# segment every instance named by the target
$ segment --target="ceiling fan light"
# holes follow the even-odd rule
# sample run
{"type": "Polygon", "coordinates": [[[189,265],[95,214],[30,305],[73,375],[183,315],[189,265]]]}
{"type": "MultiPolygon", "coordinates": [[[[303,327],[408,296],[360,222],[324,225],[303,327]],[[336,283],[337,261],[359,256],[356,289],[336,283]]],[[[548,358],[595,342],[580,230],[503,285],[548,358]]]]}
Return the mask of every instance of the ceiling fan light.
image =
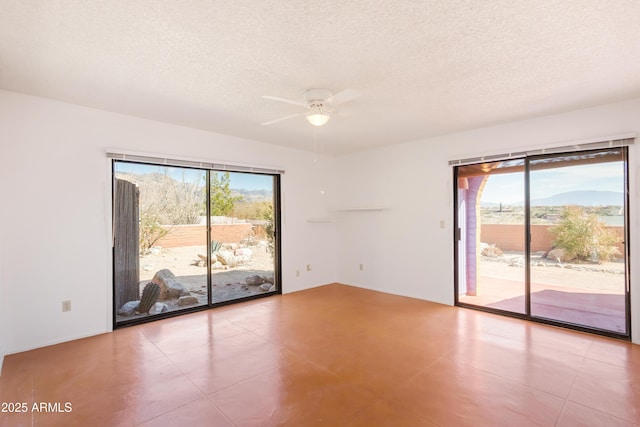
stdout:
{"type": "Polygon", "coordinates": [[[330,117],[327,113],[319,112],[311,112],[306,115],[306,117],[310,124],[311,124],[315,126],[322,126],[327,123],[330,117]]]}
{"type": "Polygon", "coordinates": [[[328,111],[324,109],[321,105],[312,105],[310,111],[305,115],[310,124],[317,126],[322,126],[327,123],[330,118],[330,115],[328,111]]]}

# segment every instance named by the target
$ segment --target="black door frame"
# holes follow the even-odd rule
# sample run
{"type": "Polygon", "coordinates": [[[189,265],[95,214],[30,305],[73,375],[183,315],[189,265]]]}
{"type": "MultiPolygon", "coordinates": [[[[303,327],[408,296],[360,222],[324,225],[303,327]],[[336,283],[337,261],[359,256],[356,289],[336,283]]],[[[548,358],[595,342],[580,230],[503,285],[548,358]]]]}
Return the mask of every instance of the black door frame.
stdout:
{"type": "MultiPolygon", "coordinates": [[[[206,175],[206,237],[207,259],[206,263],[207,273],[207,304],[138,318],[121,321],[117,321],[115,278],[116,269],[115,262],[115,247],[112,243],[111,265],[112,269],[112,324],[114,329],[136,325],[196,312],[207,310],[218,307],[282,294],[281,251],[281,177],[279,173],[265,173],[201,168],[190,166],[169,165],[126,160],[112,159],[111,163],[112,185],[112,206],[114,206],[115,187],[116,179],[115,168],[116,162],[134,164],[142,164],[205,171],[206,175]],[[273,184],[274,256],[274,279],[276,290],[226,301],[212,302],[211,246],[210,189],[210,172],[225,172],[248,173],[255,175],[265,175],[273,177],[273,184]]],[[[112,209],[112,224],[115,214],[114,208],[112,209]]]]}
{"type": "Polygon", "coordinates": [[[459,300],[459,263],[460,259],[458,243],[461,237],[461,230],[459,225],[458,198],[458,169],[466,165],[454,166],[453,171],[453,196],[454,216],[453,220],[454,228],[453,238],[454,248],[454,305],[461,307],[497,314],[570,329],[630,341],[631,337],[630,257],[629,179],[628,166],[628,147],[623,146],[613,148],[549,153],[517,158],[524,160],[524,181],[525,185],[524,192],[525,199],[524,210],[525,272],[524,276],[525,288],[525,313],[518,313],[505,310],[466,303],[459,300]],[[614,331],[600,329],[531,315],[531,237],[530,228],[531,224],[530,211],[530,161],[543,158],[559,157],[573,154],[595,152],[612,151],[620,150],[622,154],[624,173],[624,230],[625,286],[625,313],[626,333],[622,334],[614,331]]]}

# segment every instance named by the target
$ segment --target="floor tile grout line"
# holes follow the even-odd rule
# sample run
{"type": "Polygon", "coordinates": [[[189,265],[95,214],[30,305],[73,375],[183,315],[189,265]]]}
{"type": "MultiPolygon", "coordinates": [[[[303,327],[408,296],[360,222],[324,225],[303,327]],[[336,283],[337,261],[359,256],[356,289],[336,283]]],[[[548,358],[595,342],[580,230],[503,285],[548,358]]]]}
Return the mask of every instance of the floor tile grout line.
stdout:
{"type": "Polygon", "coordinates": [[[237,424],[225,413],[223,409],[219,407],[219,406],[215,401],[210,398],[210,395],[206,395],[205,398],[207,401],[211,403],[230,424],[237,427],[237,424]]]}
{"type": "MultiPolygon", "coordinates": [[[[588,406],[582,403],[577,401],[571,400],[570,396],[576,381],[583,368],[588,360],[593,362],[605,364],[608,366],[613,367],[619,369],[625,369],[615,365],[606,363],[599,360],[588,358],[590,357],[585,356],[582,361],[580,366],[572,383],[571,388],[566,400],[565,405],[563,405],[563,411],[566,404],[566,402],[579,405],[602,414],[621,420],[634,424],[635,422],[629,419],[620,417],[620,416],[604,411],[598,409],[591,406],[588,406]]],[[[590,343],[589,351],[594,344],[595,344],[595,340],[590,343]]]]}
{"type": "MultiPolygon", "coordinates": [[[[295,357],[300,359],[301,362],[307,363],[311,365],[325,373],[339,378],[339,374],[337,374],[323,366],[318,364],[302,355],[297,354],[297,353],[282,346],[282,348],[293,353],[295,357]]],[[[259,376],[269,374],[269,373],[278,371],[281,367],[276,367],[260,373],[242,380],[211,393],[207,395],[207,399],[211,400],[211,396],[235,386],[239,384],[247,382],[259,376]]],[[[350,383],[350,385],[359,389],[366,390],[359,385],[354,383],[350,383]]],[[[355,420],[355,414],[353,418],[355,420]]],[[[221,412],[223,410],[220,408],[221,412]]],[[[212,402],[216,402],[212,400],[212,402]]],[[[365,408],[369,406],[365,406],[365,408]]]]}
{"type": "MultiPolygon", "coordinates": [[[[196,384],[192,380],[188,373],[184,372],[170,356],[166,356],[170,361],[171,363],[175,365],[180,374],[184,376],[203,396],[207,397],[213,394],[231,387],[249,380],[266,373],[279,369],[277,366],[273,368],[269,368],[265,370],[235,382],[215,391],[210,393],[208,393],[203,390],[196,384]]],[[[234,356],[228,356],[229,358],[234,356]]]]}
{"type": "Polygon", "coordinates": [[[366,412],[366,411],[375,406],[376,403],[382,400],[383,399],[379,398],[372,403],[371,403],[356,411],[350,419],[345,421],[345,426],[348,426],[347,427],[353,423],[358,417],[366,412]]]}
{"type": "MultiPolygon", "coordinates": [[[[481,369],[459,362],[454,361],[453,363],[459,364],[482,373],[522,387],[531,390],[563,400],[563,405],[558,413],[556,420],[559,418],[562,413],[566,399],[543,390],[503,377],[481,369]]],[[[407,380],[400,386],[394,390],[398,390],[406,385],[420,375],[427,372],[428,367],[423,369],[417,374],[407,380]]],[[[389,397],[393,402],[407,409],[402,403],[390,397],[389,397]]],[[[433,365],[446,357],[445,355],[432,362],[429,367],[433,365]]],[[[435,424],[439,424],[430,419],[426,419],[435,424]]],[[[454,351],[450,349],[450,353],[454,351]]],[[[415,413],[413,410],[409,412],[415,413]]]]}
{"type": "Polygon", "coordinates": [[[231,384],[229,384],[221,388],[216,390],[209,393],[202,393],[208,397],[220,392],[224,391],[230,388],[254,379],[254,378],[265,375],[274,371],[278,371],[279,367],[273,367],[275,368],[270,368],[266,370],[242,379],[231,384]]]}
{"type": "MultiPolygon", "coordinates": [[[[176,354],[168,353],[160,346],[154,342],[142,331],[141,331],[145,338],[152,345],[165,357],[170,358],[176,354]]],[[[219,340],[224,340],[233,338],[243,334],[250,333],[261,339],[267,339],[261,336],[250,330],[245,330],[236,334],[230,335],[219,340]]],[[[208,342],[203,342],[198,345],[203,347],[211,344],[208,342]]],[[[169,319],[163,319],[159,321],[166,320],[171,320],[169,319]]]]}
{"type": "MultiPolygon", "coordinates": [[[[277,365],[276,367],[266,369],[260,372],[254,374],[250,376],[234,382],[210,393],[206,392],[196,385],[187,373],[184,373],[178,368],[183,375],[205,396],[209,396],[216,393],[227,389],[231,387],[244,382],[252,379],[259,376],[270,372],[279,369],[277,365]]],[[[231,357],[233,356],[228,356],[231,357]]]]}
{"type": "Polygon", "coordinates": [[[193,403],[200,399],[205,398],[207,398],[206,397],[203,393],[203,395],[192,400],[184,403],[176,407],[165,412],[160,413],[142,421],[136,423],[136,426],[141,425],[156,419],[167,415],[177,410],[193,403]]]}
{"type": "Polygon", "coordinates": [[[480,368],[475,367],[471,365],[462,362],[454,361],[452,362],[466,367],[490,376],[497,378],[515,385],[521,386],[527,389],[546,394],[555,398],[563,400],[567,400],[569,392],[566,398],[547,391],[532,386],[503,376],[480,368]]]}
{"type": "MultiPolygon", "coordinates": [[[[402,385],[396,386],[393,390],[387,391],[377,397],[384,398],[388,398],[390,394],[409,381],[420,374],[425,370],[430,368],[434,364],[454,351],[455,349],[451,348],[441,355],[421,368],[414,374],[409,377],[403,381],[402,385]]],[[[299,357],[305,361],[311,364],[324,371],[336,376],[340,376],[340,372],[335,372],[327,367],[309,358],[309,357],[290,347],[285,346],[283,347],[294,353],[299,357]]]]}
{"type": "MultiPolygon", "coordinates": [[[[565,354],[577,356],[584,357],[588,351],[591,345],[591,342],[586,351],[582,354],[565,350],[560,349],[556,347],[551,346],[544,344],[537,343],[536,346],[543,347],[554,351],[561,352],[565,354]]],[[[510,336],[496,333],[489,331],[482,331],[491,335],[496,336],[513,341],[529,345],[528,341],[524,340],[517,339],[510,336]]],[[[538,325],[542,326],[549,327],[547,325],[538,325]]]]}
{"type": "Polygon", "coordinates": [[[570,401],[569,398],[570,396],[576,381],[586,360],[586,355],[590,349],[593,344],[592,340],[587,350],[584,357],[583,356],[570,384],[568,392],[566,397],[564,398],[563,403],[554,425],[557,426],[560,421],[568,402],[570,401]]]}
{"type": "Polygon", "coordinates": [[[619,416],[588,406],[582,403],[567,399],[567,402],[579,406],[606,416],[611,417],[617,420],[623,421],[623,422],[632,424],[633,425],[637,425],[634,421],[626,418],[623,418],[619,416]]]}
{"type": "MultiPolygon", "coordinates": [[[[206,394],[196,385],[191,380],[170,357],[165,355],[165,357],[170,364],[173,365],[178,373],[178,377],[182,378],[187,381],[200,393],[200,397],[198,397],[188,402],[183,403],[177,407],[161,413],[149,419],[143,421],[137,424],[142,424],[158,417],[163,416],[180,408],[186,405],[190,404],[203,397],[206,398],[206,394]]],[[[161,358],[156,358],[153,362],[160,359],[161,358]]]]}
{"type": "Polygon", "coordinates": [[[441,425],[412,410],[397,402],[393,402],[386,398],[382,397],[378,397],[372,404],[366,405],[362,408],[354,413],[353,417],[344,423],[347,427],[352,424],[357,418],[366,413],[367,410],[373,407],[380,402],[390,403],[390,402],[402,407],[402,409],[411,414],[429,422],[437,426],[441,425]]]}
{"type": "MultiPolygon", "coordinates": [[[[462,365],[475,370],[509,382],[515,384],[521,385],[526,387],[529,389],[538,391],[556,397],[560,399],[566,399],[569,395],[571,388],[570,384],[569,389],[566,396],[559,395],[554,393],[519,381],[490,371],[485,369],[474,366],[468,363],[456,361],[455,363],[462,365]]],[[[571,384],[573,384],[578,373],[577,369],[571,384]]]]}
{"type": "Polygon", "coordinates": [[[454,349],[451,349],[441,356],[437,358],[420,369],[413,375],[408,378],[400,384],[399,384],[392,390],[391,390],[384,394],[386,399],[391,399],[392,395],[397,391],[403,387],[408,384],[416,378],[424,373],[429,369],[439,362],[447,357],[452,353],[453,353],[454,349]]]}
{"type": "Polygon", "coordinates": [[[410,408],[409,408],[402,403],[401,402],[393,401],[387,398],[382,398],[380,399],[388,402],[392,402],[400,407],[407,412],[408,412],[437,426],[441,426],[443,425],[439,423],[424,415],[417,412],[410,408]]]}
{"type": "MultiPolygon", "coordinates": [[[[625,367],[623,366],[600,359],[591,357],[587,355],[585,355],[585,360],[589,360],[590,361],[604,364],[608,366],[617,368],[621,369],[625,369],[625,367]]],[[[638,345],[631,342],[623,342],[624,346],[629,346],[629,348],[633,348],[633,346],[638,345]]],[[[596,341],[594,340],[591,344],[589,348],[589,351],[594,344],[595,346],[596,341]]]]}
{"type": "Polygon", "coordinates": [[[154,342],[152,341],[150,337],[147,336],[147,334],[145,334],[144,329],[141,329],[140,332],[148,342],[160,352],[164,357],[169,358],[167,354],[154,342]]]}

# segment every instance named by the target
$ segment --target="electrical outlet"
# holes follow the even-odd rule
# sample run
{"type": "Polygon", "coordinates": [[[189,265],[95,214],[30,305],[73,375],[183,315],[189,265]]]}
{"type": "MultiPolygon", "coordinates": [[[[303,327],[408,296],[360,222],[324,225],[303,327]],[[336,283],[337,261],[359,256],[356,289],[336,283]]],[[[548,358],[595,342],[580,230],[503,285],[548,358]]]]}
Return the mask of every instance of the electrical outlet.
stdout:
{"type": "Polygon", "coordinates": [[[62,311],[65,312],[70,312],[71,310],[71,302],[70,300],[66,300],[62,302],[62,311]]]}
{"type": "Polygon", "coordinates": [[[359,270],[362,271],[363,271],[364,267],[363,269],[363,264],[361,264],[363,263],[359,264],[359,270]]]}
{"type": "Polygon", "coordinates": [[[444,220],[440,220],[440,228],[444,229],[445,227],[445,222],[444,220]]]}
{"type": "Polygon", "coordinates": [[[296,277],[299,277],[300,275],[300,270],[296,270],[296,277]]]}
{"type": "Polygon", "coordinates": [[[311,271],[312,269],[312,268],[311,264],[307,264],[306,269],[307,271],[311,271]]]}

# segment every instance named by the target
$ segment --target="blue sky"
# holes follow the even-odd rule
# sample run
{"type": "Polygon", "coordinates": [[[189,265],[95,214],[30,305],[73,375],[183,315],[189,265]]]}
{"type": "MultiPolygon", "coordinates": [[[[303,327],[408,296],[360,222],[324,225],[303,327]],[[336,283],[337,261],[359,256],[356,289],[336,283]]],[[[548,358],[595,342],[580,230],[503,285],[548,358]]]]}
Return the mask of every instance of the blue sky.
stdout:
{"type": "MultiPolygon", "coordinates": [[[[531,199],[539,199],[549,197],[553,195],[572,191],[585,190],[611,191],[620,192],[624,191],[624,171],[622,162],[605,163],[575,166],[541,170],[535,170],[531,172],[531,199]]],[[[490,176],[484,189],[482,197],[483,202],[506,203],[516,203],[524,200],[524,173],[516,173],[512,174],[498,174],[490,176]]]]}
{"type": "MultiPolygon", "coordinates": [[[[196,181],[200,182],[204,182],[205,172],[204,170],[175,167],[161,166],[132,163],[116,162],[116,172],[127,173],[141,174],[158,172],[163,173],[166,171],[173,178],[180,181],[192,182],[196,181]]],[[[258,190],[265,190],[272,191],[273,187],[273,177],[269,175],[263,175],[246,173],[230,172],[231,181],[230,186],[233,189],[258,190]]]]}

